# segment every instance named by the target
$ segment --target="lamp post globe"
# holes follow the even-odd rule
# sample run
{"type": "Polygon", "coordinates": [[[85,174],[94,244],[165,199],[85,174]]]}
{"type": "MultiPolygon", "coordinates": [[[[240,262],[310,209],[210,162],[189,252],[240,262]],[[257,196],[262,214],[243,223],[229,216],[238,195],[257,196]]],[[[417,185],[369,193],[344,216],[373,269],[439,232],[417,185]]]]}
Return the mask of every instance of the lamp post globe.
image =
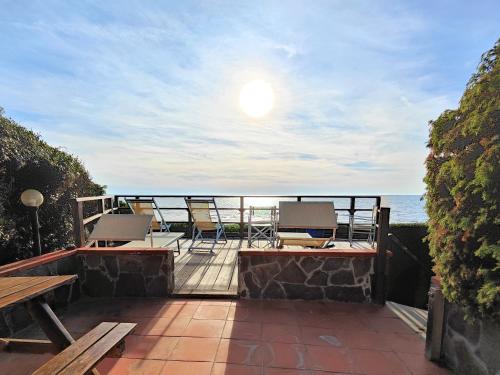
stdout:
{"type": "Polygon", "coordinates": [[[43,203],[44,199],[43,195],[38,191],[34,189],[28,189],[22,192],[20,199],[23,205],[27,207],[30,213],[30,216],[33,234],[34,249],[36,255],[41,255],[41,243],[39,230],[38,207],[43,203]]]}
{"type": "Polygon", "coordinates": [[[21,195],[21,200],[23,204],[27,207],[38,207],[43,203],[44,199],[43,195],[37,190],[33,189],[26,189],[21,195]]]}

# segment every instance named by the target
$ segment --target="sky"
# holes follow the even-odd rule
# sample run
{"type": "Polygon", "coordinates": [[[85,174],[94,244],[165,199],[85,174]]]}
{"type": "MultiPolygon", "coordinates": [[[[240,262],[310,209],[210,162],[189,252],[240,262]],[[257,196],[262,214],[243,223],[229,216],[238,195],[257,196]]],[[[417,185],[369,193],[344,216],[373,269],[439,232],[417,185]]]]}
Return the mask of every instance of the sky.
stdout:
{"type": "Polygon", "coordinates": [[[436,118],[441,112],[457,106],[467,82],[479,63],[481,54],[491,48],[500,35],[500,2],[494,1],[94,1],[0,1],[0,105],[8,116],[40,134],[48,143],[78,156],[96,182],[107,185],[109,194],[423,194],[428,121],[436,118]],[[247,116],[238,103],[242,86],[255,80],[267,81],[274,93],[274,106],[268,114],[258,119],[247,116]]]}

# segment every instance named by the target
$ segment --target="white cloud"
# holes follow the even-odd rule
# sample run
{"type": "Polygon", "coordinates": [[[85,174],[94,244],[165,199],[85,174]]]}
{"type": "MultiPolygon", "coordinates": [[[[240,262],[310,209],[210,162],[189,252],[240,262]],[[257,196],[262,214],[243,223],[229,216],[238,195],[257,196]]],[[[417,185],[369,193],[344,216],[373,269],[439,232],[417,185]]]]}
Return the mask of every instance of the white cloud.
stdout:
{"type": "Polygon", "coordinates": [[[36,35],[27,46],[27,53],[38,68],[31,69],[0,63],[0,101],[8,111],[21,111],[34,115],[25,121],[52,144],[63,146],[81,158],[97,181],[109,185],[111,192],[319,193],[421,193],[427,121],[452,104],[447,96],[426,91],[418,79],[427,59],[419,54],[420,62],[407,54],[409,43],[425,25],[421,19],[401,9],[397,15],[360,4],[347,8],[340,3],[324,3],[305,7],[305,12],[281,8],[285,15],[272,9],[264,15],[255,8],[232,9],[217,24],[212,18],[218,9],[207,7],[204,14],[192,9],[121,9],[103,23],[79,10],[59,15],[43,13],[39,20],[13,22],[14,33],[36,35]],[[266,79],[276,92],[276,106],[271,115],[260,122],[246,118],[237,105],[240,86],[254,78],[266,79]]]}

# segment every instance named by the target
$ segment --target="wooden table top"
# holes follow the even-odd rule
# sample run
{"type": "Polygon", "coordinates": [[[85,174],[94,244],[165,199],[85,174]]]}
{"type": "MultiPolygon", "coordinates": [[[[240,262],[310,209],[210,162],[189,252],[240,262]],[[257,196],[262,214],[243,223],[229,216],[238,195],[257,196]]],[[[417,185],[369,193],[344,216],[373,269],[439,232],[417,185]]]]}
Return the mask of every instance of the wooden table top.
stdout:
{"type": "Polygon", "coordinates": [[[27,301],[46,293],[62,285],[73,283],[77,278],[77,275],[65,275],[63,276],[38,276],[16,277],[0,277],[0,309],[4,308],[11,305],[27,301]]]}

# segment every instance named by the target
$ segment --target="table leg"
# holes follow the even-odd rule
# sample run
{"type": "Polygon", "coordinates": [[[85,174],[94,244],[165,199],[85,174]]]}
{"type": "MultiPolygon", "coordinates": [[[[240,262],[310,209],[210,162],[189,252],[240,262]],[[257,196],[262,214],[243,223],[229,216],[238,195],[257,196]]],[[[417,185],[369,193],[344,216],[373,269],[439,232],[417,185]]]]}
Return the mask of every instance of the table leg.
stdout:
{"type": "Polygon", "coordinates": [[[39,325],[46,335],[55,345],[61,351],[72,344],[75,341],[63,325],[43,298],[38,298],[26,302],[26,306],[31,316],[39,325]]]}

